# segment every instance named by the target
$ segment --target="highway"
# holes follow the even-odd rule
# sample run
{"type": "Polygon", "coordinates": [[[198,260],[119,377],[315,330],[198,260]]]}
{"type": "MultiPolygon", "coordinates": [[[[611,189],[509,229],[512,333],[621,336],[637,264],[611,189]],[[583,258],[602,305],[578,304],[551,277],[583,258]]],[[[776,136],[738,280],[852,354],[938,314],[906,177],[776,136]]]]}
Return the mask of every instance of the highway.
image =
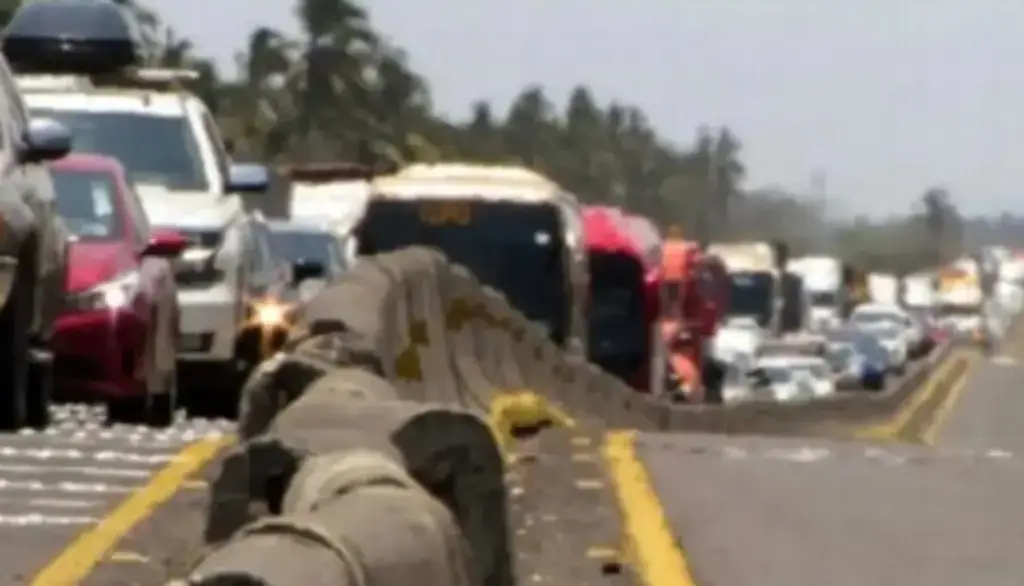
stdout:
{"type": "Polygon", "coordinates": [[[172,428],[158,430],[140,426],[103,426],[103,410],[83,405],[63,405],[52,408],[53,424],[43,432],[24,430],[20,433],[0,435],[0,543],[0,565],[4,584],[31,584],[43,568],[53,567],[47,574],[52,577],[85,560],[90,545],[100,544],[104,532],[111,538],[111,515],[130,496],[149,483],[156,472],[172,464],[183,447],[202,437],[218,437],[229,429],[229,422],[180,419],[172,428]],[[85,546],[75,538],[90,536],[85,546]]]}
{"type": "Polygon", "coordinates": [[[877,441],[647,434],[636,438],[636,453],[645,466],[676,545],[672,551],[655,543],[648,545],[678,567],[687,568],[683,582],[660,576],[659,583],[704,586],[797,586],[891,584],[906,586],[1018,585],[1024,575],[1024,511],[1015,488],[1024,485],[1024,367],[1002,357],[993,361],[978,358],[965,378],[932,413],[933,422],[916,445],[877,441]]]}

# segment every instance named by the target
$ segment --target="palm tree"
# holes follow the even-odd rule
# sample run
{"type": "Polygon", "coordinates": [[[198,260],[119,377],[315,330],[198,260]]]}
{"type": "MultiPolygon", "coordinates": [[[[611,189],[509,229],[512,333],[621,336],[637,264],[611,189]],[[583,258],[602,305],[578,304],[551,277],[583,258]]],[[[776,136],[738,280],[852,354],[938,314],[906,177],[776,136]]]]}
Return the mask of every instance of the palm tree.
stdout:
{"type": "Polygon", "coordinates": [[[356,145],[372,130],[366,111],[368,99],[368,83],[374,72],[367,70],[366,66],[377,44],[377,38],[369,24],[366,11],[346,0],[300,0],[297,12],[306,37],[302,60],[305,67],[299,103],[301,104],[297,131],[303,142],[303,153],[306,158],[322,153],[327,156],[352,155],[357,149],[356,145]]]}

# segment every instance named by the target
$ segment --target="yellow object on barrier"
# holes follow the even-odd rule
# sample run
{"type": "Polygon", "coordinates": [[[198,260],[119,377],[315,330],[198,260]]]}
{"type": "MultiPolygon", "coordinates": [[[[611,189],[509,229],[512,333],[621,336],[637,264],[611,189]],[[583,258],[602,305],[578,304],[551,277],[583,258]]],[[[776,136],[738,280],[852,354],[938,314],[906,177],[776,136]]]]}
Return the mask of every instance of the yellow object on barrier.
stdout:
{"type": "Polygon", "coordinates": [[[498,391],[490,405],[488,422],[506,460],[512,459],[509,451],[514,439],[514,432],[519,429],[540,427],[546,425],[556,425],[570,429],[576,427],[576,422],[562,410],[550,404],[546,398],[530,390],[523,389],[514,391],[498,391]]]}

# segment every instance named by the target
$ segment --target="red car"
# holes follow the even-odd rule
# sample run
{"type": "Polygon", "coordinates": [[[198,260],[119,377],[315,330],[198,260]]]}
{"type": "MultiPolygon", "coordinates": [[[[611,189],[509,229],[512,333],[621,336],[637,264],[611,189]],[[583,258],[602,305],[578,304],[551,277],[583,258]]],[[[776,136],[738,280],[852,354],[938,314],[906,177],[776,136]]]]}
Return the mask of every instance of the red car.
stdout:
{"type": "Polygon", "coordinates": [[[151,231],[142,206],[118,160],[96,155],[72,154],[50,166],[55,188],[57,210],[73,237],[69,245],[68,273],[66,279],[67,306],[56,325],[52,340],[55,369],[55,392],[59,397],[106,402],[109,421],[166,426],[173,422],[178,402],[176,376],[176,345],[179,315],[172,261],[187,247],[187,241],[177,233],[151,231]]]}

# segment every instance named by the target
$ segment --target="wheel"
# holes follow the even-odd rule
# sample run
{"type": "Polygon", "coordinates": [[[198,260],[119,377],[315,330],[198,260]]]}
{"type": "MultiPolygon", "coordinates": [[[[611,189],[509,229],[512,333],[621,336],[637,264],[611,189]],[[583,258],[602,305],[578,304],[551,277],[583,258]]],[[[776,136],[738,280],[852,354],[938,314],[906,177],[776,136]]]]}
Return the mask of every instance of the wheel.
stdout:
{"type": "Polygon", "coordinates": [[[146,419],[147,424],[154,427],[165,428],[173,425],[178,405],[177,378],[176,373],[173,369],[172,372],[166,375],[163,392],[155,395],[148,395],[149,403],[146,408],[146,419]]]}
{"type": "Polygon", "coordinates": [[[0,347],[3,351],[0,355],[0,430],[7,431],[17,430],[26,424],[28,406],[27,402],[30,355],[29,331],[31,315],[32,297],[31,280],[22,278],[23,271],[19,270],[19,274],[9,298],[0,312],[0,347]]]}
{"type": "Polygon", "coordinates": [[[53,357],[51,352],[36,349],[30,353],[31,359],[29,364],[26,409],[26,417],[28,426],[38,430],[46,429],[50,423],[50,406],[52,402],[54,381],[53,357]]]}

